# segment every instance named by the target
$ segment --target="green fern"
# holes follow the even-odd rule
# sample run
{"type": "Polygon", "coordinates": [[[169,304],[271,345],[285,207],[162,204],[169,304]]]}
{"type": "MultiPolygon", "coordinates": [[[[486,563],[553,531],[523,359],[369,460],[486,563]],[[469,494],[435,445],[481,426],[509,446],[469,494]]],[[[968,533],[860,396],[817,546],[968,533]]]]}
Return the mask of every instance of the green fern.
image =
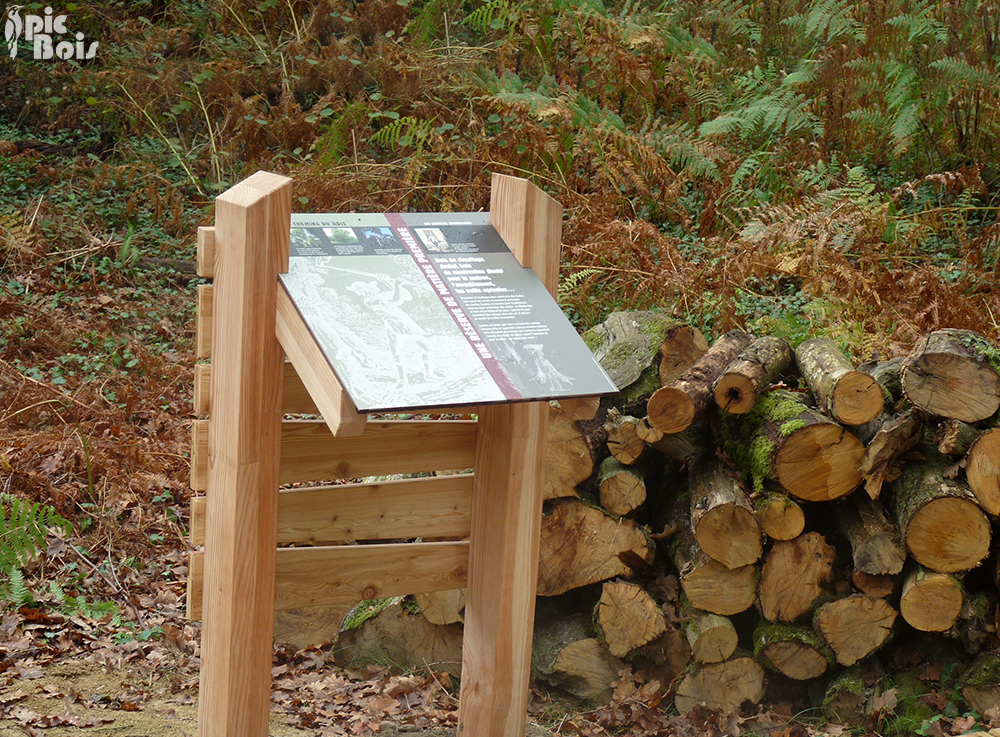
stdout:
{"type": "Polygon", "coordinates": [[[17,607],[33,604],[34,599],[30,591],[26,586],[23,573],[20,569],[15,568],[8,573],[9,585],[9,589],[5,598],[17,607]]]}
{"type": "Polygon", "coordinates": [[[404,147],[412,147],[419,153],[431,135],[433,122],[412,116],[402,116],[380,128],[371,138],[372,142],[391,150],[395,150],[404,147]]]}
{"type": "Polygon", "coordinates": [[[514,3],[509,0],[489,0],[486,4],[478,8],[462,21],[462,24],[487,36],[496,31],[505,31],[512,32],[524,7],[523,3],[514,3]]]}
{"type": "Polygon", "coordinates": [[[586,280],[602,271],[594,268],[583,268],[568,275],[560,280],[557,291],[557,302],[561,304],[565,303],[579,288],[586,280]]]}
{"type": "Polygon", "coordinates": [[[62,530],[68,535],[71,529],[70,523],[55,512],[54,508],[44,505],[25,501],[8,494],[0,494],[0,572],[8,574],[26,564],[33,557],[45,548],[47,535],[50,528],[57,528],[62,530]]]}

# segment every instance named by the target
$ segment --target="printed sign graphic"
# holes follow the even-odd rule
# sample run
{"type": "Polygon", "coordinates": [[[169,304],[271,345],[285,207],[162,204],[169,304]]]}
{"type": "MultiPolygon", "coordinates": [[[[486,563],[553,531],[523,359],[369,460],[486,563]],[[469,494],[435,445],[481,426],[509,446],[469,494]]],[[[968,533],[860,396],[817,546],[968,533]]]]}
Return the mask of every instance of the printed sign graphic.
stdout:
{"type": "Polygon", "coordinates": [[[436,214],[292,215],[290,269],[280,280],[340,380],[361,412],[413,409],[612,394],[618,391],[532,270],[522,267],[490,224],[487,213],[436,214]]]}

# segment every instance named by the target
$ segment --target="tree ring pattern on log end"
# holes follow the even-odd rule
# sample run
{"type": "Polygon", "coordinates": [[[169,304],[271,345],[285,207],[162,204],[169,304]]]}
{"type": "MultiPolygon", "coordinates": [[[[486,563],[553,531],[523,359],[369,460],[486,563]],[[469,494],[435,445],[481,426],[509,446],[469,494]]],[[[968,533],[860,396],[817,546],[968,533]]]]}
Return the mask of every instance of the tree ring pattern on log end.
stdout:
{"type": "Polygon", "coordinates": [[[826,501],[838,498],[851,492],[862,483],[860,468],[865,452],[863,444],[855,437],[833,422],[805,426],[797,430],[788,437],[778,450],[775,460],[776,479],[792,495],[808,501],[826,501]]]}
{"type": "Polygon", "coordinates": [[[862,425],[876,418],[884,409],[884,395],[880,384],[868,374],[853,370],[839,379],[833,398],[833,414],[839,421],[852,426],[862,425]]]}
{"type": "Polygon", "coordinates": [[[953,573],[968,570],[976,566],[988,554],[991,531],[989,520],[980,508],[969,499],[945,497],[931,500],[915,513],[906,530],[906,544],[912,555],[921,565],[941,573],[953,573]]]}
{"type": "Polygon", "coordinates": [[[903,593],[900,602],[900,613],[904,620],[917,630],[927,632],[945,632],[953,626],[959,615],[963,604],[963,596],[960,586],[951,576],[929,571],[928,574],[903,593]]]}
{"type": "Polygon", "coordinates": [[[948,353],[925,353],[907,361],[902,372],[901,381],[906,396],[915,405],[932,414],[969,423],[981,421],[993,415],[1000,406],[1000,377],[990,364],[978,358],[948,353]]]}
{"type": "Polygon", "coordinates": [[[986,431],[978,437],[969,450],[967,458],[966,477],[970,488],[983,510],[993,516],[1000,515],[1000,428],[995,428],[986,431]]]}
{"type": "Polygon", "coordinates": [[[647,413],[650,424],[666,434],[672,434],[681,432],[691,426],[694,420],[696,412],[695,404],[687,393],[678,388],[668,386],[659,388],[650,398],[647,407],[647,413]]]}

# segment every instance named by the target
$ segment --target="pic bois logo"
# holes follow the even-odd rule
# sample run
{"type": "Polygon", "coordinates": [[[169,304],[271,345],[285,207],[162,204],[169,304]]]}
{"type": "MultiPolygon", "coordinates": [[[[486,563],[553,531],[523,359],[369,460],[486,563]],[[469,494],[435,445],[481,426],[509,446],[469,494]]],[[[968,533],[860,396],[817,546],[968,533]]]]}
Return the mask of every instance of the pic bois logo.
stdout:
{"type": "Polygon", "coordinates": [[[95,58],[100,42],[87,43],[83,32],[71,33],[67,25],[68,15],[55,13],[51,7],[45,7],[43,15],[26,14],[22,16],[23,5],[12,5],[7,8],[4,29],[4,38],[10,58],[14,60],[18,55],[20,42],[27,44],[33,53],[33,58],[37,60],[75,60],[79,61],[95,58]]]}

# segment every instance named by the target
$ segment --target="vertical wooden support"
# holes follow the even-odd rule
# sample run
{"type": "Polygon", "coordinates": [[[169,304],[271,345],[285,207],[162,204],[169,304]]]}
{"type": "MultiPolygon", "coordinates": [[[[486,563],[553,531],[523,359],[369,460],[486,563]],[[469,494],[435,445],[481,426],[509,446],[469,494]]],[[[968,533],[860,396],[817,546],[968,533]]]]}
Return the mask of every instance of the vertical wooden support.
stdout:
{"type": "MultiPolygon", "coordinates": [[[[537,577],[548,410],[547,401],[481,407],[479,418],[472,505],[472,513],[458,737],[524,737],[526,725],[534,608],[537,577]]],[[[490,220],[523,266],[532,267],[550,292],[555,294],[558,277],[562,206],[526,180],[500,175],[493,175],[490,220]]]]}
{"type": "Polygon", "coordinates": [[[275,334],[277,276],[288,269],[291,201],[291,179],[261,171],[219,196],[216,201],[212,369],[204,591],[199,720],[200,737],[264,737],[268,736],[274,605],[283,354],[275,334]]]}

